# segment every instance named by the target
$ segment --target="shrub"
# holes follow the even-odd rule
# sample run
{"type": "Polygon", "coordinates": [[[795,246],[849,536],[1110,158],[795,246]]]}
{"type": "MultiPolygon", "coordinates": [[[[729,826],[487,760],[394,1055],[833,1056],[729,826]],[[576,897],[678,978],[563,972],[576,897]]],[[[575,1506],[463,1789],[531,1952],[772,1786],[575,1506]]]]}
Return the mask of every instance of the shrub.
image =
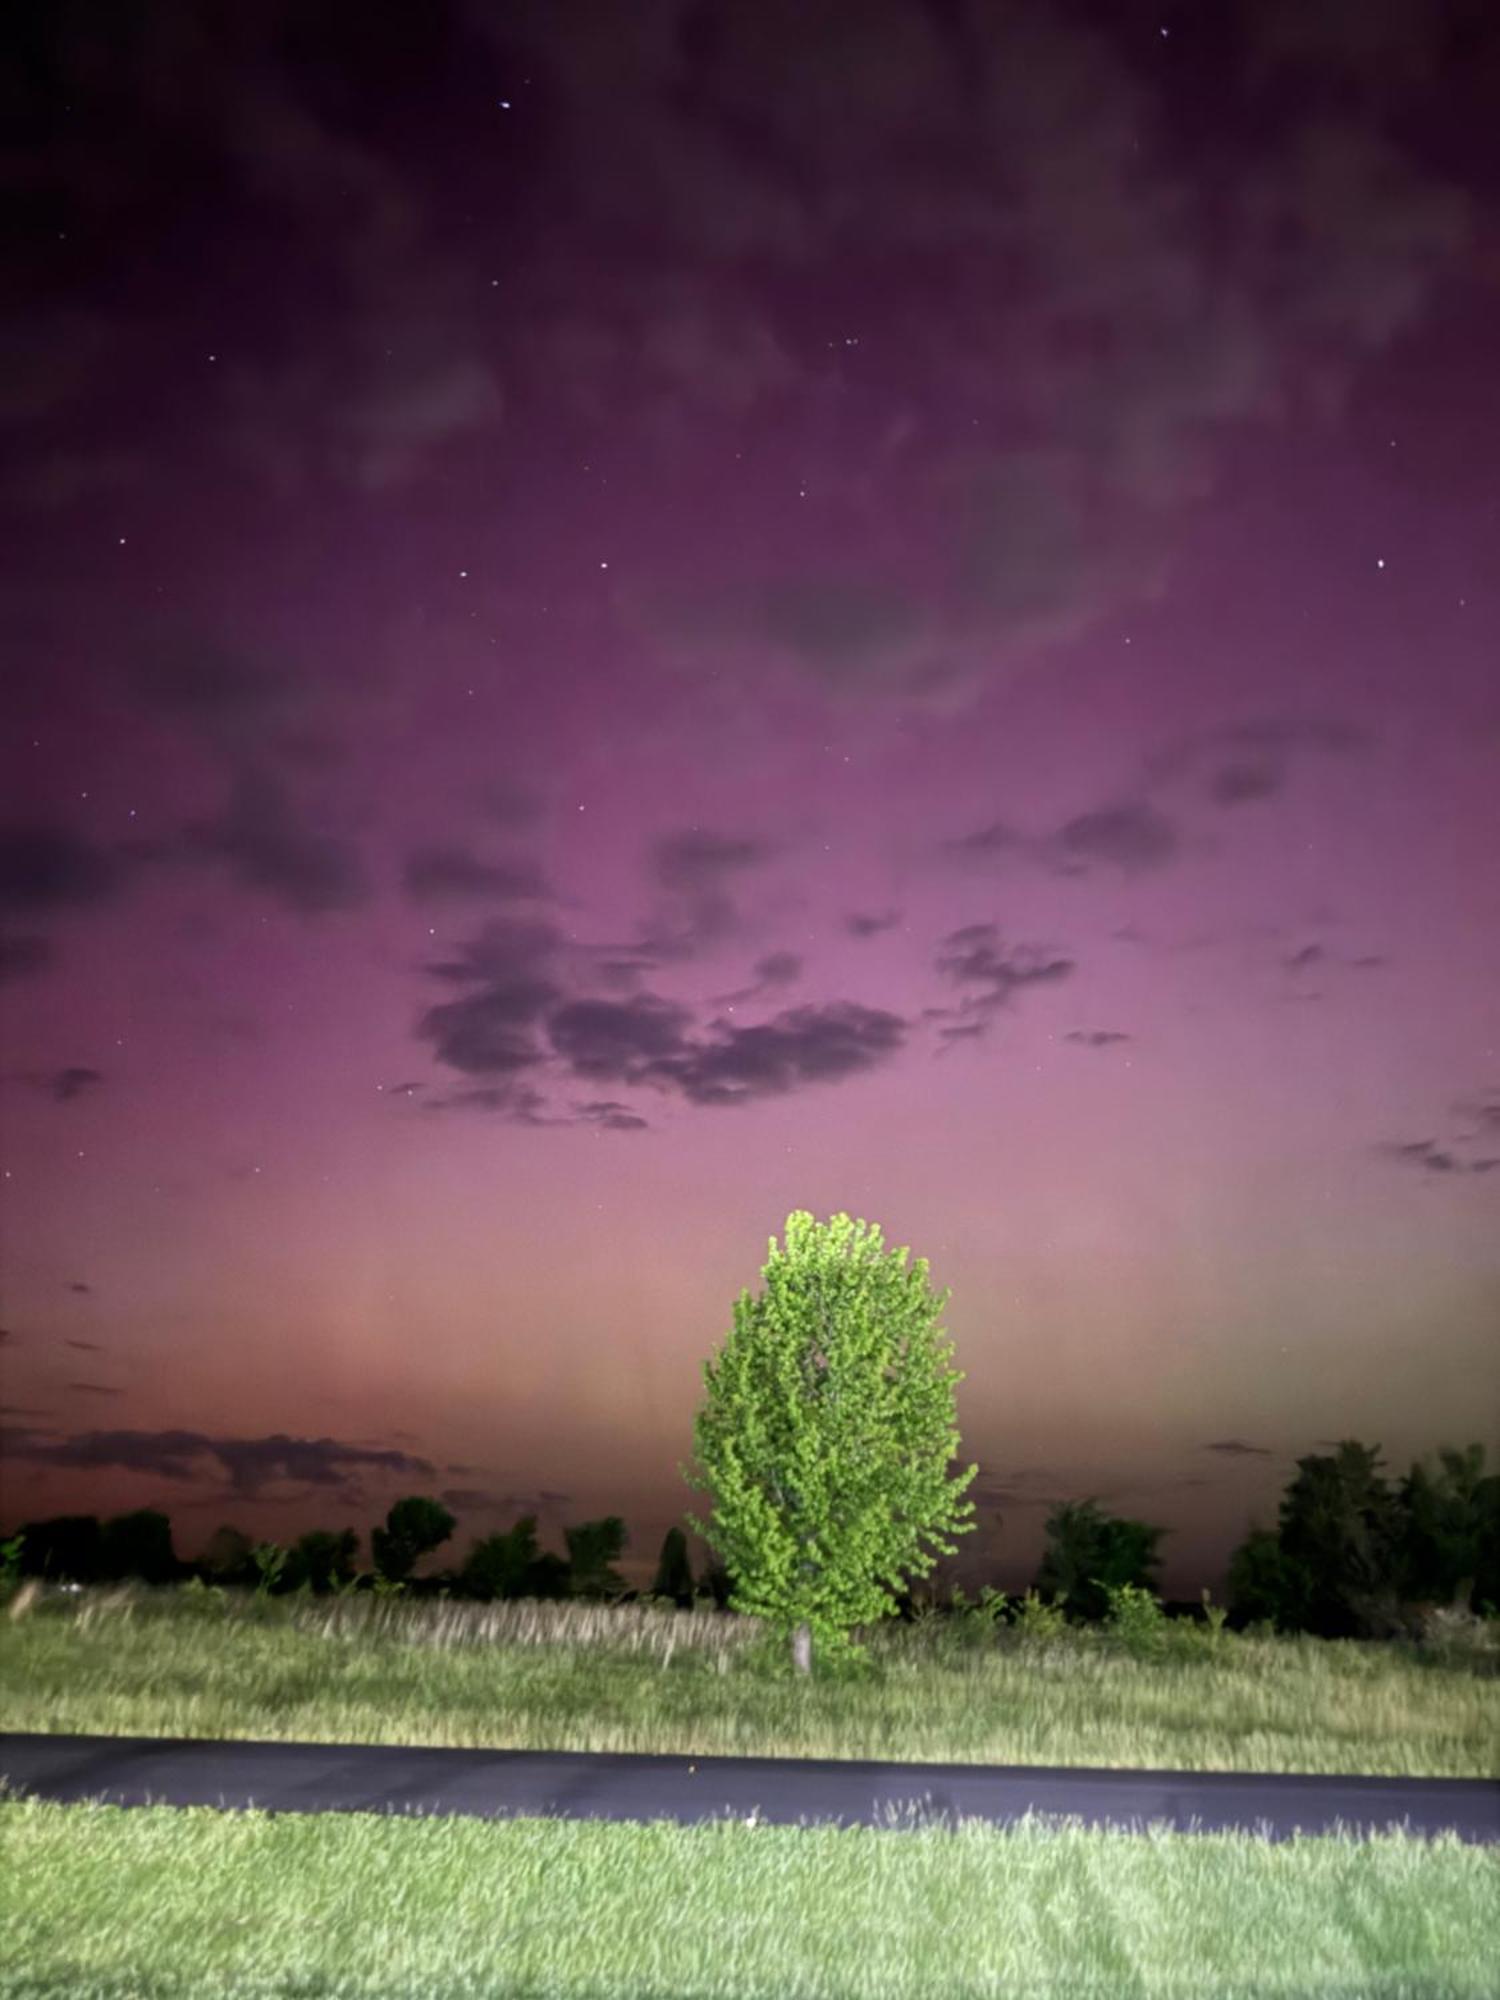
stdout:
{"type": "Polygon", "coordinates": [[[1159,1600],[1149,1591],[1138,1585],[1124,1584],[1107,1589],[1108,1613],[1105,1627],[1114,1640],[1134,1659],[1159,1659],[1167,1649],[1167,1621],[1159,1600]]]}

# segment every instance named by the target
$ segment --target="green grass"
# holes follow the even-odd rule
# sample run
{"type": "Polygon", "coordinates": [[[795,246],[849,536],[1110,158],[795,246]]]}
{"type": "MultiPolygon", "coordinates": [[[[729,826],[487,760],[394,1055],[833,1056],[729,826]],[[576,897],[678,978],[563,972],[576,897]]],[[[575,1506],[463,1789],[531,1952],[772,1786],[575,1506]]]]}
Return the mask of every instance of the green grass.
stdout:
{"type": "Polygon", "coordinates": [[[1494,1939],[1500,1926],[1500,1857],[1449,1838],[1308,1839],[1277,1845],[1242,1836],[1123,1835],[1070,1827],[869,1829],[630,1826],[548,1820],[499,1822],[142,1810],[22,1803],[0,1805],[0,1838],[8,1879],[0,1995],[155,2000],[215,1996],[531,1996],[692,2000],[807,2000],[1015,1994],[1046,2000],[1325,1997],[1329,2000],[1476,2000],[1495,1991],[1494,1939]]]}
{"type": "Polygon", "coordinates": [[[1130,1659],[1098,1632],[1070,1633],[1054,1644],[1029,1644],[1010,1632],[981,1646],[960,1643],[956,1625],[894,1626],[876,1633],[866,1676],[799,1683],[766,1671],[751,1621],[640,1606],[442,1604],[431,1600],[231,1600],[194,1606],[178,1593],[123,1590],[45,1598],[0,1625],[0,1714],[10,1730],[712,1754],[749,1754],[1397,1775],[1495,1775],[1500,1765],[1500,1686],[1492,1655],[1425,1656],[1412,1646],[1221,1636],[1186,1627],[1164,1659],[1130,1659]]]}

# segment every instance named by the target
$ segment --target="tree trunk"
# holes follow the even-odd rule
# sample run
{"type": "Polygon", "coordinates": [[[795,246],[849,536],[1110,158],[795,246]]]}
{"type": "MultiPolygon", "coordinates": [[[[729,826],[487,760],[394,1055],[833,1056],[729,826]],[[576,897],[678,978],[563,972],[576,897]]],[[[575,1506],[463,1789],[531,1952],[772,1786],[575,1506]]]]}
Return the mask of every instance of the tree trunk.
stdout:
{"type": "Polygon", "coordinates": [[[810,1673],[812,1662],[812,1632],[809,1624],[802,1623],[794,1628],[791,1641],[793,1666],[800,1675],[810,1673]]]}

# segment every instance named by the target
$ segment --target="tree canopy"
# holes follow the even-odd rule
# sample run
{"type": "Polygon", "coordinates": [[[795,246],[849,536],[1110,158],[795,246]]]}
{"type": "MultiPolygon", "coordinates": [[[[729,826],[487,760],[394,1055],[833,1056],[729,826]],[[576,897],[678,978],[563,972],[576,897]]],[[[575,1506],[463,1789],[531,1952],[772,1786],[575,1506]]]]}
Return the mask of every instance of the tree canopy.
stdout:
{"type": "Polygon", "coordinates": [[[886,1252],[880,1229],[840,1213],[821,1225],[805,1210],[787,1216],[784,1248],[771,1238],[759,1296],[746,1289],[735,1304],[731,1331],[704,1369],[706,1395],[694,1426],[695,1464],[687,1476],[712,1499],[709,1519],[690,1523],[716,1550],[732,1578],[731,1604],[792,1638],[795,1665],[810,1668],[814,1639],[826,1654],[848,1653],[854,1628],[894,1613],[910,1577],[927,1573],[971,1524],[973,1504],[961,1497],[978,1470],[949,1471],[959,1446],[951,1343],[939,1323],[950,1294],[933,1292],[925,1258],[907,1267],[908,1249],[886,1252]]]}

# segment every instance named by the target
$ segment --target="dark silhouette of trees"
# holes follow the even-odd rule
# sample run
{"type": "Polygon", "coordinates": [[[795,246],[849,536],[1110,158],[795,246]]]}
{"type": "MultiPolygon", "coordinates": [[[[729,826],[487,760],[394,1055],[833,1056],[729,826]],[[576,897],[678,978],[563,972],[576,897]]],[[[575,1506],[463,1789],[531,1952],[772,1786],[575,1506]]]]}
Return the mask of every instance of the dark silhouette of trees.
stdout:
{"type": "Polygon", "coordinates": [[[1046,1545],[1035,1583],[1039,1592],[1059,1603],[1071,1619],[1102,1620],[1109,1611],[1108,1591],[1128,1585],[1155,1590],[1153,1572],[1160,1563],[1157,1546],[1165,1530],[1154,1525],[1105,1513],[1093,1499],[1063,1503],[1054,1509],[1045,1525],[1046,1545]]]}
{"type": "Polygon", "coordinates": [[[1500,1599],[1500,1475],[1486,1473],[1483,1446],[1441,1450],[1433,1462],[1414,1464],[1395,1488],[1382,1471],[1379,1447],[1344,1439],[1332,1452],[1302,1457],[1281,1501],[1276,1530],[1254,1529],[1230,1560],[1230,1607],[1237,1621],[1268,1619],[1285,1631],[1302,1630],[1329,1638],[1388,1636],[1419,1623],[1423,1607],[1481,1608],[1500,1599]]]}
{"type": "Polygon", "coordinates": [[[359,1536],[352,1527],[337,1531],[316,1529],[303,1534],[291,1548],[280,1578],[280,1588],[288,1591],[308,1587],[315,1593],[322,1594],[349,1582],[354,1576],[358,1555],[359,1536]]]}
{"type": "Polygon", "coordinates": [[[216,1582],[225,1585],[239,1585],[255,1582],[256,1570],[252,1557],[253,1542],[250,1537],[231,1525],[219,1526],[210,1538],[200,1559],[199,1567],[216,1582]]]}
{"type": "Polygon", "coordinates": [[[104,1523],[101,1538],[101,1574],[111,1580],[136,1578],[153,1585],[164,1585],[177,1580],[183,1570],[174,1550],[170,1520],[165,1514],[148,1508],[113,1517],[104,1523]]]}
{"type": "Polygon", "coordinates": [[[694,1586],[686,1536],[681,1527],[674,1525],[665,1534],[651,1591],[652,1596],[670,1600],[680,1607],[690,1606],[693,1598],[694,1586]]]}
{"type": "Polygon", "coordinates": [[[1299,1630],[1295,1621],[1305,1591],[1283,1551],[1276,1530],[1254,1529],[1231,1556],[1228,1575],[1229,1608],[1237,1624],[1268,1622],[1283,1630],[1299,1630]]]}
{"type": "Polygon", "coordinates": [[[1403,1595],[1409,1600],[1467,1609],[1471,1603],[1500,1603],[1500,1473],[1485,1474],[1485,1447],[1477,1442],[1464,1449],[1444,1448],[1433,1462],[1413,1464],[1401,1485],[1398,1498],[1402,1517],[1400,1570],[1403,1595]]]}
{"type": "Polygon", "coordinates": [[[711,1563],[699,1574],[695,1589],[695,1602],[706,1598],[716,1610],[728,1609],[733,1591],[733,1581],[727,1568],[721,1563],[711,1563]]]}
{"type": "Polygon", "coordinates": [[[82,1584],[97,1581],[104,1573],[103,1529],[97,1515],[69,1515],[23,1524],[22,1574],[52,1581],[69,1581],[82,1584]]]}
{"type": "Polygon", "coordinates": [[[534,1515],[523,1516],[509,1531],[476,1540],[460,1572],[459,1583],[464,1594],[485,1601],[517,1597],[525,1595],[525,1582],[539,1553],[536,1536],[537,1520],[534,1515]]]}
{"type": "Polygon", "coordinates": [[[394,1582],[407,1580],[419,1559],[438,1547],[451,1536],[456,1525],[454,1516],[437,1500],[423,1496],[410,1496],[397,1501],[388,1512],[384,1527],[377,1527],[371,1534],[372,1558],[381,1575],[394,1582]]]}
{"type": "Polygon", "coordinates": [[[628,1586],[613,1566],[622,1554],[629,1537],[622,1517],[610,1515],[565,1529],[571,1595],[583,1597],[615,1597],[623,1594],[628,1586]]]}

